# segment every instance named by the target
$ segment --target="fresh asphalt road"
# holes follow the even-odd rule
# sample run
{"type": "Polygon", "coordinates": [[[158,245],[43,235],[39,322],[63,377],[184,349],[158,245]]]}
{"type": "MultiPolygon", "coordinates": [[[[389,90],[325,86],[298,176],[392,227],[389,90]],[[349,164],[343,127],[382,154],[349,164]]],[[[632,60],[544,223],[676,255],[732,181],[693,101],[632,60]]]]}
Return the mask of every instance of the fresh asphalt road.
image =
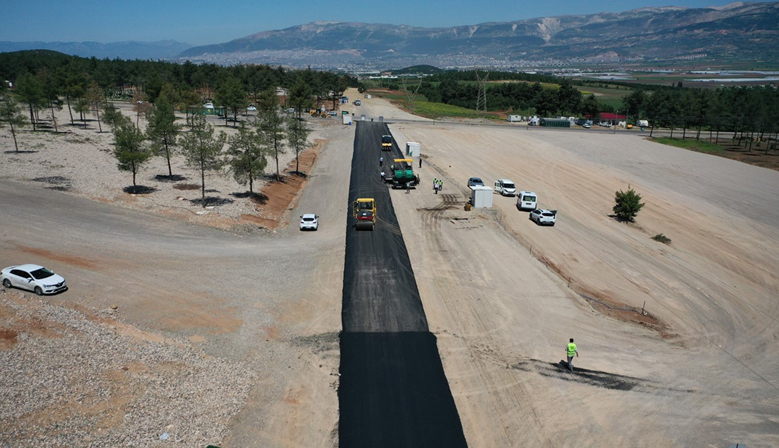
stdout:
{"type": "Polygon", "coordinates": [[[434,336],[430,333],[402,234],[397,221],[388,190],[380,178],[379,157],[384,156],[386,166],[401,153],[396,146],[391,154],[380,150],[381,135],[390,133],[384,123],[357,122],[349,195],[350,204],[359,197],[376,199],[378,220],[374,230],[356,230],[351,212],[347,221],[341,340],[339,447],[343,448],[356,447],[467,447],[458,413],[445,376],[434,336]]]}

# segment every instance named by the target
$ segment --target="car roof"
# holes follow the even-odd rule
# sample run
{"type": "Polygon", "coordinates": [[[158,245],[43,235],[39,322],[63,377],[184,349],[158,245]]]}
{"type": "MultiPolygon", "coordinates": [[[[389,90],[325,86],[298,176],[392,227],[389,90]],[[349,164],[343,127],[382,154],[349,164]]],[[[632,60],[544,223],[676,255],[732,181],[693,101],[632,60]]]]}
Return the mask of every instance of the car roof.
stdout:
{"type": "Polygon", "coordinates": [[[514,184],[514,182],[508,179],[498,179],[500,182],[505,183],[510,183],[514,184]]]}
{"type": "Polygon", "coordinates": [[[26,271],[34,271],[42,268],[42,266],[34,264],[25,264],[21,265],[18,265],[9,267],[9,268],[20,269],[26,271]]]}
{"type": "Polygon", "coordinates": [[[314,214],[310,214],[311,213],[307,214],[303,214],[302,217],[303,218],[316,218],[316,215],[314,214]]]}
{"type": "Polygon", "coordinates": [[[468,179],[471,180],[475,180],[482,181],[482,179],[478,177],[472,177],[468,179]]]}
{"type": "Polygon", "coordinates": [[[536,196],[538,195],[534,192],[530,191],[520,191],[519,193],[523,195],[532,195],[536,196]]]}

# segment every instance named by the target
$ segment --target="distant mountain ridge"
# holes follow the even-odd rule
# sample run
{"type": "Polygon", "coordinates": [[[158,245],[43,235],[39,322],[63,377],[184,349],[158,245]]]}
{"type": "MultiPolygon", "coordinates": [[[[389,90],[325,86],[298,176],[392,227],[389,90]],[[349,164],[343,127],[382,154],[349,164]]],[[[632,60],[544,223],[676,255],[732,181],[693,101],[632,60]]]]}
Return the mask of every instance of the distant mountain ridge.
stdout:
{"type": "Polygon", "coordinates": [[[643,8],[625,12],[553,17],[442,28],[426,28],[397,25],[341,22],[315,22],[280,30],[266,31],[224,43],[189,48],[179,55],[180,59],[221,63],[257,63],[288,65],[307,65],[331,68],[349,65],[407,66],[421,64],[432,64],[440,67],[477,64],[504,65],[544,62],[553,63],[658,60],[681,58],[706,58],[710,60],[779,60],[779,2],[766,3],[735,3],[721,7],[699,8],[667,7],[643,8]]]}
{"type": "Polygon", "coordinates": [[[188,44],[170,40],[152,42],[142,42],[130,41],[109,43],[87,42],[16,42],[0,41],[0,52],[7,52],[42,49],[55,51],[74,56],[86,57],[131,59],[165,59],[174,57],[192,46],[188,44]]]}

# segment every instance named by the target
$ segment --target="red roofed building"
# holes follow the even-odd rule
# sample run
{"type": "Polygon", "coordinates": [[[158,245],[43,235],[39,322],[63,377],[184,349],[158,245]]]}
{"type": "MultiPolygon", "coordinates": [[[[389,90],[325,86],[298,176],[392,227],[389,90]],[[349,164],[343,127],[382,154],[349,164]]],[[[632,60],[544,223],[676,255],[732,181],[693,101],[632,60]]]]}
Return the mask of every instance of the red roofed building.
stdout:
{"type": "Polygon", "coordinates": [[[614,125],[621,121],[626,121],[626,116],[613,113],[604,113],[598,113],[598,119],[603,122],[603,121],[608,122],[613,125],[614,125]]]}

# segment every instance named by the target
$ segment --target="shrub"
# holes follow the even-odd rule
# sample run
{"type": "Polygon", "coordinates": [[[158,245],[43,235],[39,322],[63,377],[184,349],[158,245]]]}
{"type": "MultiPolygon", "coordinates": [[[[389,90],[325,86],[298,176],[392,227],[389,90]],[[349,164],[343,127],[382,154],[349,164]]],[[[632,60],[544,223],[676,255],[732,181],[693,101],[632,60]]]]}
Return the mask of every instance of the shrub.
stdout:
{"type": "Polygon", "coordinates": [[[615,206],[613,207],[613,211],[617,220],[623,222],[634,222],[635,217],[640,210],[645,204],[640,202],[642,197],[631,188],[629,188],[627,192],[619,191],[615,193],[615,206]]]}
{"type": "Polygon", "coordinates": [[[652,238],[652,239],[667,245],[670,245],[671,241],[671,239],[665,236],[661,233],[656,235],[652,238]]]}

